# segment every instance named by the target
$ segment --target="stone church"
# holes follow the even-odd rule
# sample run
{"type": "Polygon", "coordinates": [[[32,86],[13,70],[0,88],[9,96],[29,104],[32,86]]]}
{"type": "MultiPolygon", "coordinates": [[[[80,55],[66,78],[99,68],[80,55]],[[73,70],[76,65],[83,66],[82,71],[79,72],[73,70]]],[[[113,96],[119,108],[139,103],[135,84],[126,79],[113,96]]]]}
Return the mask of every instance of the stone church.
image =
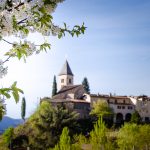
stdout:
{"type": "Polygon", "coordinates": [[[60,89],[55,96],[54,96],[50,99],[46,99],[49,100],[52,104],[53,105],[64,104],[68,107],[67,108],[77,112],[79,114],[79,118],[85,118],[89,117],[90,107],[90,102],[85,101],[84,98],[85,91],[82,85],[74,85],[74,76],[67,60],[66,60],[58,76],[59,82],[59,89],[60,89]]]}
{"type": "Polygon", "coordinates": [[[113,110],[114,114],[114,122],[116,123],[120,123],[126,121],[130,121],[132,113],[136,110],[138,111],[141,117],[143,122],[149,122],[150,120],[150,98],[146,96],[138,96],[134,97],[126,96],[106,95],[100,94],[86,94],[86,93],[82,85],[75,85],[74,82],[74,76],[67,60],[66,60],[58,76],[59,82],[59,89],[60,89],[56,95],[51,98],[47,98],[46,100],[50,101],[53,105],[64,104],[68,107],[67,108],[75,111],[79,114],[79,118],[88,118],[89,116],[90,111],[94,102],[98,100],[105,100],[113,110]]]}

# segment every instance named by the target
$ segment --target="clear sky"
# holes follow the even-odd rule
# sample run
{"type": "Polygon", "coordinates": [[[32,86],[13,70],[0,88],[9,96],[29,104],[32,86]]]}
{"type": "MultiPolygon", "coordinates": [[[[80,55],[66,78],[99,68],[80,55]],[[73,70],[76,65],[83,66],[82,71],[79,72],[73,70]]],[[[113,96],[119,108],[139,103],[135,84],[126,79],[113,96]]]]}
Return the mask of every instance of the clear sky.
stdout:
{"type": "MultiPolygon", "coordinates": [[[[55,37],[49,37],[48,39],[52,46],[51,50],[47,53],[43,53],[35,56],[32,56],[27,59],[27,63],[24,63],[15,59],[7,63],[9,68],[7,76],[1,80],[1,86],[8,86],[14,81],[18,81],[18,86],[24,90],[27,103],[27,117],[32,114],[37,106],[38,106],[40,97],[51,96],[52,83],[54,74],[57,76],[63,65],[64,64],[66,55],[73,73],[75,76],[75,84],[80,84],[85,76],[88,78],[90,85],[91,93],[99,93],[104,94],[115,93],[118,95],[139,95],[143,94],[150,95],[150,0],[72,0],[66,0],[65,2],[59,5],[53,15],[56,24],[63,25],[64,21],[71,27],[76,24],[82,24],[83,21],[87,28],[86,32],[78,38],[69,36],[67,36],[60,40],[55,37]]],[[[7,115],[16,118],[20,118],[20,103],[16,105],[13,100],[7,100],[7,109],[8,107],[7,115]]],[[[37,34],[35,35],[31,35],[30,39],[38,43],[43,39],[37,34]]],[[[1,42],[0,44],[1,50],[7,50],[7,45],[3,45],[6,43],[1,42]]]]}

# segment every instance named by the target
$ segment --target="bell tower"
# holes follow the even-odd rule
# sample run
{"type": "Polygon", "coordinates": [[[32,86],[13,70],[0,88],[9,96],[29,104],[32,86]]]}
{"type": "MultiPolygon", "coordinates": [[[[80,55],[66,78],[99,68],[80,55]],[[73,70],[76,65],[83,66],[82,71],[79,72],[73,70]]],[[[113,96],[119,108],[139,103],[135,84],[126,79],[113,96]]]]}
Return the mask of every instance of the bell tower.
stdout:
{"type": "Polygon", "coordinates": [[[63,86],[73,85],[73,78],[74,76],[69,65],[68,61],[66,59],[65,63],[62,68],[61,72],[59,74],[59,86],[60,90],[63,86]]]}

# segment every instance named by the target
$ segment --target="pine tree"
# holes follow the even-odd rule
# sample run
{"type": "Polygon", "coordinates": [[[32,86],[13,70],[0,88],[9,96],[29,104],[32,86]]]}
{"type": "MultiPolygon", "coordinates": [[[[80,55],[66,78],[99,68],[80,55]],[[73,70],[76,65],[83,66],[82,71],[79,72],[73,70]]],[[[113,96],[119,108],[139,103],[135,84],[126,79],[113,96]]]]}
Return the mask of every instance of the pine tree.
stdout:
{"type": "Polygon", "coordinates": [[[26,109],[26,101],[24,97],[22,99],[21,112],[21,116],[24,121],[25,121],[26,109]]]}
{"type": "Polygon", "coordinates": [[[106,131],[107,129],[103,121],[102,122],[102,118],[101,116],[94,126],[94,128],[90,133],[90,142],[92,146],[92,149],[97,150],[104,150],[106,145],[108,141],[107,140],[106,131]]]}
{"type": "Polygon", "coordinates": [[[90,94],[90,89],[88,80],[85,76],[82,83],[82,84],[84,88],[84,89],[86,92],[86,93],[90,94]]]}
{"type": "Polygon", "coordinates": [[[57,93],[57,87],[56,76],[54,75],[53,83],[52,90],[52,97],[56,95],[57,93]]]}
{"type": "Polygon", "coordinates": [[[69,129],[66,127],[64,127],[61,136],[60,134],[60,139],[59,143],[55,146],[54,150],[71,150],[71,140],[69,134],[69,129]]]}

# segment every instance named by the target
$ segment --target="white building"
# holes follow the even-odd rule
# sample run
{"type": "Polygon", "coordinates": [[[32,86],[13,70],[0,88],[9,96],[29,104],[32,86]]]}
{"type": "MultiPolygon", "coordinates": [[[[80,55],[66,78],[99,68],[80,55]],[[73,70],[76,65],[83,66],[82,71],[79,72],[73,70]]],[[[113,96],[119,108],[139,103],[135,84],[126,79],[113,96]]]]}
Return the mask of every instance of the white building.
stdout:
{"type": "Polygon", "coordinates": [[[136,97],[129,97],[135,106],[135,108],[138,112],[141,117],[142,121],[145,122],[149,122],[150,120],[150,98],[146,96],[140,96],[136,97]]]}
{"type": "Polygon", "coordinates": [[[122,123],[124,121],[130,121],[132,113],[135,111],[135,106],[131,100],[131,99],[126,96],[114,96],[104,95],[88,94],[84,94],[85,96],[84,98],[86,101],[91,103],[91,108],[93,103],[99,100],[105,100],[113,110],[114,114],[114,122],[118,123],[122,123]]]}
{"type": "Polygon", "coordinates": [[[136,110],[138,111],[143,121],[149,122],[150,120],[150,99],[146,96],[133,97],[121,96],[106,95],[86,94],[85,93],[84,87],[81,85],[74,85],[74,76],[69,65],[67,59],[61,70],[58,77],[59,77],[59,89],[60,89],[56,95],[52,97],[51,102],[54,103],[68,103],[71,107],[74,110],[79,113],[81,118],[87,118],[89,115],[90,109],[92,108],[93,102],[95,102],[98,100],[105,100],[113,110],[114,112],[114,122],[117,123],[121,123],[125,121],[130,121],[132,113],[136,110]]]}

